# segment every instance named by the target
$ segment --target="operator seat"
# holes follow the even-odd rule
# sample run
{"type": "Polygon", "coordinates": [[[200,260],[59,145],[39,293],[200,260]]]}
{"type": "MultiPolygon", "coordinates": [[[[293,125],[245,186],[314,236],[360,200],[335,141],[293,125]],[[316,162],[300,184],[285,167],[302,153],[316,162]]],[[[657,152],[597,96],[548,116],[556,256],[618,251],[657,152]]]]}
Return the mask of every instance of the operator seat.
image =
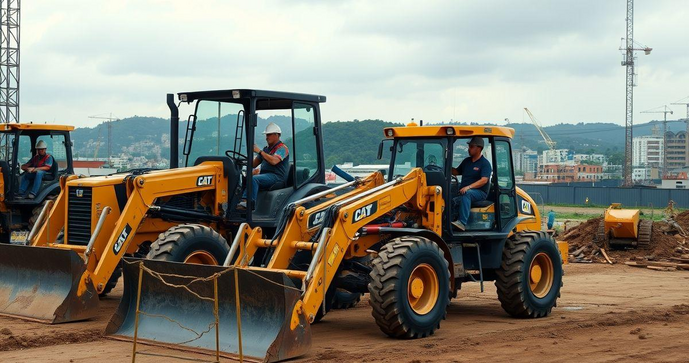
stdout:
{"type": "Polygon", "coordinates": [[[43,180],[44,181],[53,181],[57,179],[58,177],[59,166],[56,160],[53,157],[53,163],[51,166],[50,170],[44,175],[43,180]]]}

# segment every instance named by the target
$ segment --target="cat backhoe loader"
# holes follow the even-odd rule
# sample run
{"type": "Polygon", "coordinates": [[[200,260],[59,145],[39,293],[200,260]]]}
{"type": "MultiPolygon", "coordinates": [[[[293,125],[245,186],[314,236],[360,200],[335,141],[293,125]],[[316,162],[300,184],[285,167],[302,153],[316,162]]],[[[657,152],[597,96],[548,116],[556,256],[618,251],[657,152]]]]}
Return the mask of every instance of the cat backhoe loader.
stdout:
{"type": "Polygon", "coordinates": [[[74,130],[74,126],[44,124],[9,123],[0,125],[0,243],[26,243],[29,233],[44,205],[57,196],[59,192],[59,178],[64,175],[73,174],[72,145],[70,138],[70,132],[74,130]],[[34,198],[24,198],[19,193],[22,176],[24,172],[20,166],[30,160],[32,156],[36,154],[35,146],[38,141],[45,141],[47,148],[47,153],[52,155],[54,162],[50,170],[46,172],[34,198]]]}
{"type": "Polygon", "coordinates": [[[299,356],[308,351],[311,342],[310,325],[324,317],[328,310],[328,295],[336,289],[369,294],[373,317],[383,333],[396,338],[422,338],[433,334],[445,317],[450,301],[466,281],[495,281],[501,306],[509,315],[522,318],[546,317],[555,305],[562,285],[562,253],[567,253],[566,243],[558,243],[547,233],[541,230],[541,216],[533,200],[514,184],[510,142],[515,130],[502,127],[412,125],[385,129],[385,137],[392,142],[392,157],[387,180],[378,172],[343,185],[355,189],[312,205],[328,191],[297,200],[288,206],[277,231],[265,232],[261,227],[242,224],[231,245],[223,266],[202,266],[147,260],[127,260],[124,271],[125,291],[119,307],[105,332],[116,337],[154,344],[162,344],[267,361],[278,361],[299,356]],[[482,151],[493,167],[487,199],[473,206],[466,231],[455,230],[451,223],[456,217],[451,201],[458,195],[459,181],[450,171],[466,156],[466,140],[476,136],[485,138],[487,147],[482,151]],[[364,255],[372,257],[371,267],[353,262],[364,255]],[[216,335],[211,331],[216,314],[218,323],[216,335]],[[268,248],[268,252],[259,258],[258,252],[268,248]]]}
{"type": "Polygon", "coordinates": [[[121,273],[122,256],[138,256],[157,260],[216,265],[223,262],[229,249],[227,241],[232,239],[241,223],[247,222],[273,232],[285,207],[291,202],[327,189],[325,183],[319,104],[325,101],[325,96],[243,89],[179,93],[179,101],[193,105],[194,111],[187,122],[182,155],[178,156],[179,111],[172,95],[167,96],[171,113],[171,170],[136,170],[124,173],[92,178],[64,177],[60,180],[62,190],[52,206],[43,209],[26,245],[0,245],[0,314],[52,323],[59,323],[87,319],[96,313],[99,297],[112,289],[121,273]],[[283,142],[288,146],[290,167],[286,181],[274,184],[269,190],[260,190],[256,202],[243,211],[236,208],[244,189],[251,196],[253,174],[249,165],[254,143],[264,144],[254,137],[256,129],[260,133],[269,121],[281,125],[283,142]],[[184,167],[178,167],[180,159],[184,167]]]}

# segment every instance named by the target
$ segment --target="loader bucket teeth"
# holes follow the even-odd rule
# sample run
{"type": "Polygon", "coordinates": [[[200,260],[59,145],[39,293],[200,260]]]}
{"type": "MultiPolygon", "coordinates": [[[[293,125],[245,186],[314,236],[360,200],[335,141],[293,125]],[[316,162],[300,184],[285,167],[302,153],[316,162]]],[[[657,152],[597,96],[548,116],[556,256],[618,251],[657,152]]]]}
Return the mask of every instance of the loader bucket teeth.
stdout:
{"type": "Polygon", "coordinates": [[[0,248],[0,314],[53,324],[89,319],[96,314],[99,302],[97,293],[91,284],[87,284],[85,291],[79,292],[79,283],[86,268],[81,257],[75,251],[51,248],[2,244],[0,248]]]}
{"type": "MultiPolygon", "coordinates": [[[[134,336],[139,274],[143,271],[140,298],[137,342],[172,347],[179,349],[215,354],[216,346],[214,307],[214,284],[212,280],[193,280],[182,276],[206,278],[217,274],[219,330],[219,351],[222,356],[235,357],[239,356],[237,311],[235,301],[235,270],[228,267],[187,264],[149,260],[125,259],[123,266],[124,290],[120,305],[106,328],[106,334],[118,339],[131,340],[134,336]],[[160,275],[166,282],[139,267],[142,263],[144,268],[160,275]],[[188,285],[189,291],[172,285],[188,285]]],[[[251,271],[237,269],[239,285],[242,351],[244,358],[268,362],[278,361],[297,357],[307,352],[311,344],[310,326],[303,314],[292,315],[295,307],[300,301],[300,293],[289,278],[282,273],[265,271],[251,271]]]]}

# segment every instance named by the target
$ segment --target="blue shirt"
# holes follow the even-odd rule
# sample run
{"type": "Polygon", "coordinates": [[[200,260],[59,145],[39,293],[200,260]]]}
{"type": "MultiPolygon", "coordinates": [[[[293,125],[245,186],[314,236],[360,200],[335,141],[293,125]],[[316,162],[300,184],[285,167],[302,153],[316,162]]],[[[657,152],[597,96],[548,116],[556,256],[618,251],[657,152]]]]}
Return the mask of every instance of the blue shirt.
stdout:
{"type": "Polygon", "coordinates": [[[460,184],[460,189],[466,186],[470,185],[484,177],[488,178],[489,180],[485,185],[480,188],[483,192],[488,193],[490,186],[490,176],[492,171],[492,167],[488,161],[483,155],[476,162],[472,161],[471,157],[465,158],[455,170],[463,177],[460,184]]]}
{"type": "Polygon", "coordinates": [[[270,155],[273,155],[279,157],[281,161],[274,165],[272,165],[263,158],[260,153],[256,156],[261,160],[260,169],[260,174],[272,173],[279,177],[284,182],[286,181],[289,170],[289,151],[286,145],[279,140],[278,143],[272,147],[267,146],[263,148],[263,151],[270,155]]]}

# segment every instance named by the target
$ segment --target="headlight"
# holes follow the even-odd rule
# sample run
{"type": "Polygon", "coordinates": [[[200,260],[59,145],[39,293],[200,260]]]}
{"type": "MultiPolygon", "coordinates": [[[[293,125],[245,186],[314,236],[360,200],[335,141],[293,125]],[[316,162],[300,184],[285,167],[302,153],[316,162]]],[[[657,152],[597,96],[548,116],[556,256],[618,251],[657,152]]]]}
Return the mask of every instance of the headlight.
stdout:
{"type": "Polygon", "coordinates": [[[232,92],[232,96],[235,100],[236,99],[240,98],[240,91],[238,90],[233,90],[232,92]]]}
{"type": "Polygon", "coordinates": [[[446,134],[449,135],[454,135],[454,128],[450,127],[449,127],[447,128],[446,129],[446,134]]]}
{"type": "Polygon", "coordinates": [[[387,131],[386,129],[386,134],[388,137],[392,137],[393,135],[393,131],[392,129],[388,129],[387,131]]]}

